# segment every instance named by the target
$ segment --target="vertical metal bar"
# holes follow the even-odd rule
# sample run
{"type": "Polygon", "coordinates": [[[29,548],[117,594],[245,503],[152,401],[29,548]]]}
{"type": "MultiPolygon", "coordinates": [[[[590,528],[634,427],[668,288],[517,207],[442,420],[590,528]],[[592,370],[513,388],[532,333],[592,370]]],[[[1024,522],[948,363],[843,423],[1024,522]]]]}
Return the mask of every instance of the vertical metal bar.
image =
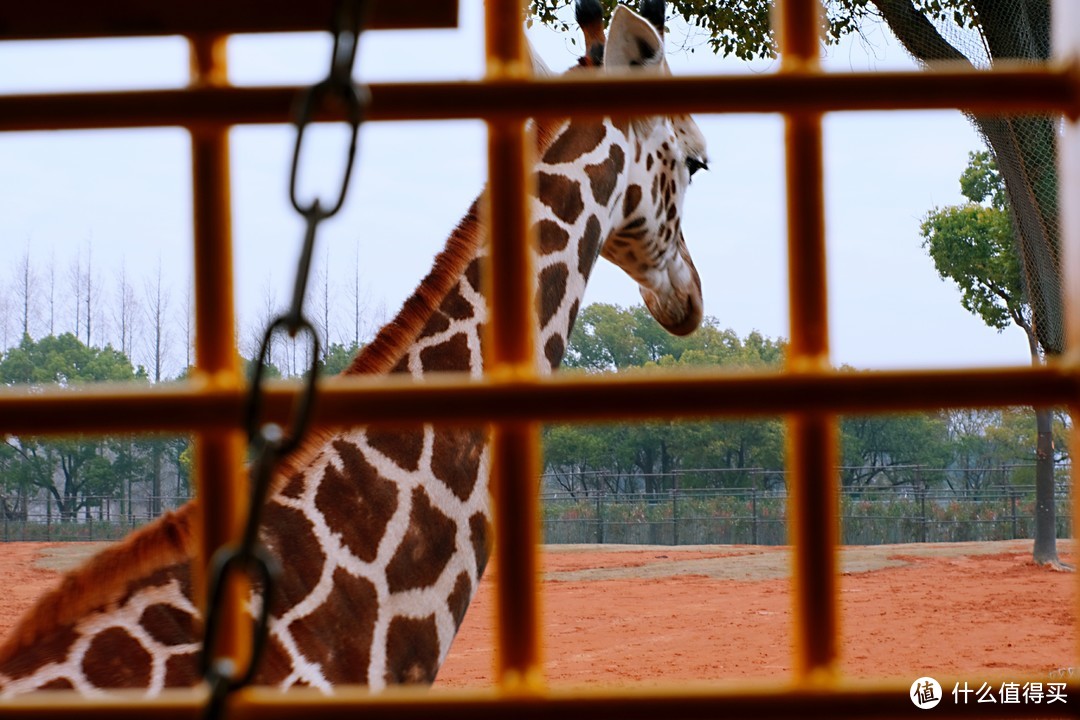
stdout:
{"type": "MultiPolygon", "coordinates": [[[[228,128],[217,126],[191,127],[193,181],[196,378],[210,386],[231,388],[241,386],[239,359],[235,345],[235,316],[232,278],[231,211],[228,128]]],[[[201,513],[199,550],[196,565],[195,597],[201,601],[206,595],[205,570],[215,549],[238,538],[241,529],[244,482],[242,477],[244,437],[237,431],[195,434],[195,480],[201,513]]],[[[227,85],[225,36],[190,38],[192,85],[227,85]]],[[[243,668],[245,650],[249,645],[249,623],[242,622],[242,598],[245,589],[238,583],[225,594],[226,614],[236,621],[223,623],[217,647],[218,653],[235,657],[243,668]]]]}
{"type": "MultiPolygon", "coordinates": [[[[498,675],[502,689],[512,691],[535,689],[543,682],[540,655],[537,561],[538,523],[539,429],[536,423],[506,423],[494,428],[492,436],[492,478],[495,509],[497,600],[498,675]]],[[[529,238],[528,197],[531,191],[531,144],[524,121],[489,121],[489,174],[486,209],[490,234],[487,292],[490,311],[487,366],[488,373],[528,380],[536,378],[534,312],[535,282],[529,238]]],[[[487,79],[518,77],[527,73],[525,40],[522,31],[523,3],[504,0],[488,0],[485,4],[487,79]]]]}
{"type": "MultiPolygon", "coordinates": [[[[837,653],[836,551],[838,515],[835,474],[836,458],[836,423],[833,417],[819,412],[788,417],[787,463],[791,480],[790,541],[794,547],[794,573],[796,670],[801,681],[823,680],[833,677],[837,653]]],[[[821,114],[817,113],[794,113],[785,115],[788,240],[788,268],[790,325],[789,370],[795,372],[829,365],[828,302],[827,298],[821,114]]],[[[819,66],[821,6],[819,0],[782,0],[777,5],[782,62],[781,71],[816,70],[819,66]]]]}
{"type": "MultiPolygon", "coordinates": [[[[1062,258],[1066,336],[1066,354],[1062,361],[1075,367],[1080,364],[1080,118],[1075,115],[1065,118],[1063,132],[1059,146],[1059,207],[1061,212],[1062,258]]],[[[1056,60],[1080,64],[1080,6],[1073,0],[1055,0],[1052,9],[1053,50],[1056,60]]],[[[1080,441],[1080,398],[1073,398],[1070,408],[1073,428],[1071,440],[1075,448],[1080,441]]],[[[1076,484],[1080,478],[1080,471],[1074,462],[1072,472],[1072,526],[1080,515],[1080,494],[1076,490],[1076,484]]],[[[1075,650],[1080,662],[1080,643],[1075,650]]]]}

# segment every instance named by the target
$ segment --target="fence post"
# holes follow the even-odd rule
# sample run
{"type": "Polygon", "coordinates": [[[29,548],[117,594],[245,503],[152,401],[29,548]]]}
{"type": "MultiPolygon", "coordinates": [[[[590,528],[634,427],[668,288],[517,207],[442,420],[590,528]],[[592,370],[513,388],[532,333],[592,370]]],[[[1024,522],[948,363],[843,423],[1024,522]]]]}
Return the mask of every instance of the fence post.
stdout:
{"type": "Polygon", "coordinates": [[[751,504],[752,518],[751,525],[752,545],[758,545],[758,523],[757,500],[757,494],[756,487],[751,487],[751,504]]]}
{"type": "Polygon", "coordinates": [[[673,545],[679,545],[679,539],[678,526],[679,522],[678,507],[677,499],[679,490],[676,486],[672,491],[672,503],[673,545]]]}
{"type": "Polygon", "coordinates": [[[1009,490],[1009,494],[1011,510],[1011,521],[1012,533],[1011,538],[1015,540],[1018,535],[1017,499],[1017,496],[1014,488],[1010,487],[1009,490]]]}
{"type": "Polygon", "coordinates": [[[604,544],[604,533],[603,510],[602,493],[598,488],[596,497],[597,515],[597,544],[604,544]]]}
{"type": "Polygon", "coordinates": [[[927,493],[925,487],[921,486],[918,488],[918,492],[920,503],[920,542],[925,543],[927,542],[927,527],[928,521],[926,511],[926,497],[927,493]]]}
{"type": "Polygon", "coordinates": [[[51,493],[46,495],[47,500],[46,531],[46,539],[51,541],[51,530],[52,510],[51,493]]]}
{"type": "Polygon", "coordinates": [[[89,540],[93,541],[94,537],[94,520],[92,510],[88,505],[87,512],[87,520],[89,540]]]}

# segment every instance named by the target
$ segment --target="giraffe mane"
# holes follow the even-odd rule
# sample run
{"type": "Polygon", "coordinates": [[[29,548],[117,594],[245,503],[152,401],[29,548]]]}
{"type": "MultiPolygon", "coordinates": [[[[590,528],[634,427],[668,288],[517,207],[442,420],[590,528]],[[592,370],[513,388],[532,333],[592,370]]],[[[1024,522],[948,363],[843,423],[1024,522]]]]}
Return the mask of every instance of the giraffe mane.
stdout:
{"type": "Polygon", "coordinates": [[[59,584],[39,598],[30,613],[25,614],[0,644],[0,659],[6,659],[30,647],[53,631],[70,625],[88,614],[119,600],[130,591],[132,583],[164,567],[188,560],[194,552],[194,519],[197,512],[196,499],[175,511],[167,513],[154,522],[135,530],[122,541],[109,546],[78,567],[64,574],[59,584]]]}

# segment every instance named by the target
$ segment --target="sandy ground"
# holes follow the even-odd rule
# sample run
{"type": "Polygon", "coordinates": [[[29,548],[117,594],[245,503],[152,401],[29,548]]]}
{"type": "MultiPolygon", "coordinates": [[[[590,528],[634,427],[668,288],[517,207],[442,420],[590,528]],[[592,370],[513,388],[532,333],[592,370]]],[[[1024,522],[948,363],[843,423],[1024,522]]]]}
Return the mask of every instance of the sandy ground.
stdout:
{"type": "MultiPolygon", "coordinates": [[[[790,680],[792,673],[792,607],[789,551],[784,548],[748,547],[549,546],[542,552],[545,665],[550,684],[614,686],[722,679],[790,680]]],[[[1047,677],[1075,664],[1076,575],[1035,566],[1030,560],[1030,541],[854,547],[842,550],[840,583],[842,668],[847,675],[862,678],[915,678],[925,674],[971,680],[1047,677]]],[[[97,544],[0,543],[0,637],[62,570],[99,548],[97,544]]],[[[493,683],[494,635],[492,577],[489,571],[440,675],[437,687],[490,687],[493,683]]],[[[1071,541],[1061,541],[1059,548],[1066,560],[1071,557],[1071,541]]]]}

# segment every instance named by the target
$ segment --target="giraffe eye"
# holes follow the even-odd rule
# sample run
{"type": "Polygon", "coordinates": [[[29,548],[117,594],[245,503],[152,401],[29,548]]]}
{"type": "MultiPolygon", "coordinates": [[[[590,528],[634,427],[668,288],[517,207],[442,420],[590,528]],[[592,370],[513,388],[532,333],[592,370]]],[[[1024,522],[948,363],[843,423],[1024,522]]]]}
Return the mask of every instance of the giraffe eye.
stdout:
{"type": "Polygon", "coordinates": [[[685,160],[691,177],[700,169],[708,170],[708,163],[704,160],[693,157],[689,157],[685,160]]]}

